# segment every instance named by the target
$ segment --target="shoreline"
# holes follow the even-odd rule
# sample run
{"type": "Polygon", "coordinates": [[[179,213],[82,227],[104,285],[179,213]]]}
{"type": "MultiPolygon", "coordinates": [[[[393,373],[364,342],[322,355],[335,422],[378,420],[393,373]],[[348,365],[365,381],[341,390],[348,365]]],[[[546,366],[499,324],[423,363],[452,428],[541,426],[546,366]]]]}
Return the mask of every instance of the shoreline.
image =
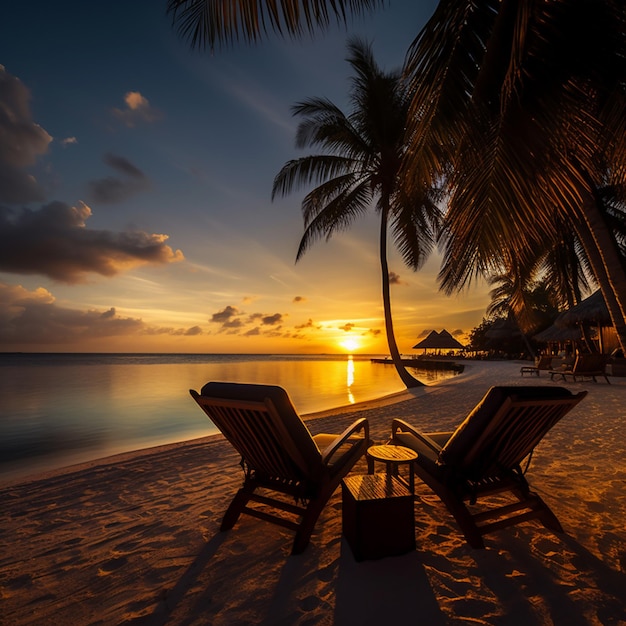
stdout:
{"type": "MultiPolygon", "coordinates": [[[[413,622],[417,613],[424,624],[520,625],[547,624],[626,624],[623,590],[626,586],[626,441],[619,436],[626,418],[626,379],[611,379],[612,384],[587,382],[557,385],[590,392],[585,400],[552,429],[537,447],[528,475],[532,487],[548,502],[566,530],[558,535],[531,521],[487,536],[485,550],[472,550],[439,500],[422,482],[416,481],[415,524],[417,549],[405,555],[357,563],[341,533],[341,489],[335,492],[316,524],[309,546],[300,556],[290,556],[292,532],[249,517],[242,517],[230,532],[219,532],[220,521],[242,478],[238,455],[219,434],[108,458],[78,470],[76,465],[59,474],[1,488],[0,536],[5,538],[0,556],[0,621],[20,626],[70,623],[74,626],[116,625],[227,626],[234,623],[275,626],[342,626],[413,622]]],[[[339,432],[358,417],[368,417],[373,440],[380,441],[389,436],[390,420],[398,416],[427,431],[453,429],[493,384],[554,385],[547,376],[521,378],[518,363],[478,363],[459,376],[413,392],[394,394],[382,403],[331,415],[303,416],[311,432],[339,432]]],[[[365,473],[365,462],[361,460],[354,471],[365,473]]]]}

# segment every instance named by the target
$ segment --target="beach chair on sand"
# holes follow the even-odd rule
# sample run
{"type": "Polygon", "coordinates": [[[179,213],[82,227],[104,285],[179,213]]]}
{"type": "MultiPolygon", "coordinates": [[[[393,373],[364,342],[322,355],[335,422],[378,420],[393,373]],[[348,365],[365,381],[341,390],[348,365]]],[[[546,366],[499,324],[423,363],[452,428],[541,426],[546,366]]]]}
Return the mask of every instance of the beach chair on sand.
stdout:
{"type": "Polygon", "coordinates": [[[521,465],[548,431],[569,411],[585,397],[586,390],[575,395],[562,387],[520,386],[500,387],[491,388],[479,403],[454,432],[422,433],[402,420],[393,419],[391,442],[411,448],[419,453],[414,465],[416,473],[439,497],[456,520],[469,544],[476,548],[484,547],[483,536],[496,530],[536,518],[547,528],[559,532],[564,531],[555,515],[541,498],[531,490],[521,465]]]}
{"type": "Polygon", "coordinates": [[[549,371],[552,380],[561,379],[565,382],[567,376],[571,376],[575,382],[579,379],[583,380],[591,378],[596,383],[598,377],[604,377],[605,381],[610,384],[606,371],[606,366],[608,359],[607,355],[597,353],[577,355],[573,366],[549,371]]]}
{"type": "Polygon", "coordinates": [[[552,356],[546,355],[541,355],[535,362],[535,366],[521,366],[520,371],[521,375],[528,374],[532,375],[539,376],[541,370],[550,370],[552,361],[552,356]]]}
{"type": "Polygon", "coordinates": [[[365,418],[358,419],[340,434],[320,434],[312,436],[296,411],[286,391],[278,386],[232,383],[209,382],[203,387],[200,394],[190,389],[191,395],[226,438],[240,454],[244,477],[243,485],[236,494],[222,519],[221,530],[231,529],[242,513],[294,530],[296,534],[292,548],[292,554],[299,554],[306,548],[316,522],[325,505],[344,477],[366,451],[369,441],[369,425],[365,418]]]}

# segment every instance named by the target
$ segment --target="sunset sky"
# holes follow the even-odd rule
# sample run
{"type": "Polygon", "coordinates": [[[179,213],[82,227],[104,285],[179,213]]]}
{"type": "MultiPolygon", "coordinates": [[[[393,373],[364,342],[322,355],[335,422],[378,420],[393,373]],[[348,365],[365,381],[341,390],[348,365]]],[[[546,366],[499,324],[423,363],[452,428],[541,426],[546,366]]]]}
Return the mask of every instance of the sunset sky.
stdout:
{"type": "MultiPolygon", "coordinates": [[[[326,96],[346,110],[350,68],[345,60],[347,35],[358,35],[372,42],[377,61],[388,70],[401,66],[405,50],[434,9],[436,1],[398,2],[311,41],[291,42],[272,37],[269,42],[210,53],[192,52],[175,34],[165,13],[165,1],[95,2],[43,1],[8,3],[0,23],[0,351],[51,351],[295,353],[337,352],[386,353],[375,214],[329,242],[318,241],[296,265],[295,254],[303,229],[300,205],[304,192],[271,202],[272,180],[286,161],[301,154],[293,147],[297,121],[291,116],[291,105],[310,96],[326,96]]],[[[423,270],[413,274],[393,252],[389,262],[393,275],[392,304],[398,345],[404,354],[430,329],[466,332],[480,323],[489,300],[485,285],[450,298],[439,293],[436,278],[440,260],[434,256],[423,270]]]]}

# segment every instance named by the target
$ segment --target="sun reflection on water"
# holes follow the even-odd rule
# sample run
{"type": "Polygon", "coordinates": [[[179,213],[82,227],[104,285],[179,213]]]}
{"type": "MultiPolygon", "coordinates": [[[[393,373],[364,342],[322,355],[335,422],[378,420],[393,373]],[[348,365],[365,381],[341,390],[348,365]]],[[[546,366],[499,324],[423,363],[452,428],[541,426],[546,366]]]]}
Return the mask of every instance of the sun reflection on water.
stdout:
{"type": "Polygon", "coordinates": [[[355,368],[353,356],[349,354],[347,362],[347,380],[346,380],[348,395],[348,400],[350,404],[355,404],[355,399],[352,393],[351,388],[354,382],[355,378],[355,368]]]}

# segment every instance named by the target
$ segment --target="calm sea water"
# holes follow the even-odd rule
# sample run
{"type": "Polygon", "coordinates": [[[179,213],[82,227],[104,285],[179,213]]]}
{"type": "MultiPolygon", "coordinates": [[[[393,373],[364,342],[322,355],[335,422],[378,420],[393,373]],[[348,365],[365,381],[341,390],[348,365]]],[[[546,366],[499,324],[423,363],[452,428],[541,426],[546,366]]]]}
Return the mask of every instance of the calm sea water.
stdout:
{"type": "MultiPolygon", "coordinates": [[[[210,380],[276,384],[287,389],[299,413],[305,414],[365,401],[400,391],[404,388],[392,366],[371,363],[370,357],[270,355],[104,354],[0,354],[0,479],[12,479],[45,470],[147,447],[205,436],[218,432],[188,394],[190,387],[198,390],[210,380]]],[[[416,376],[428,383],[440,377],[453,375],[449,372],[419,371],[416,376]]]]}

